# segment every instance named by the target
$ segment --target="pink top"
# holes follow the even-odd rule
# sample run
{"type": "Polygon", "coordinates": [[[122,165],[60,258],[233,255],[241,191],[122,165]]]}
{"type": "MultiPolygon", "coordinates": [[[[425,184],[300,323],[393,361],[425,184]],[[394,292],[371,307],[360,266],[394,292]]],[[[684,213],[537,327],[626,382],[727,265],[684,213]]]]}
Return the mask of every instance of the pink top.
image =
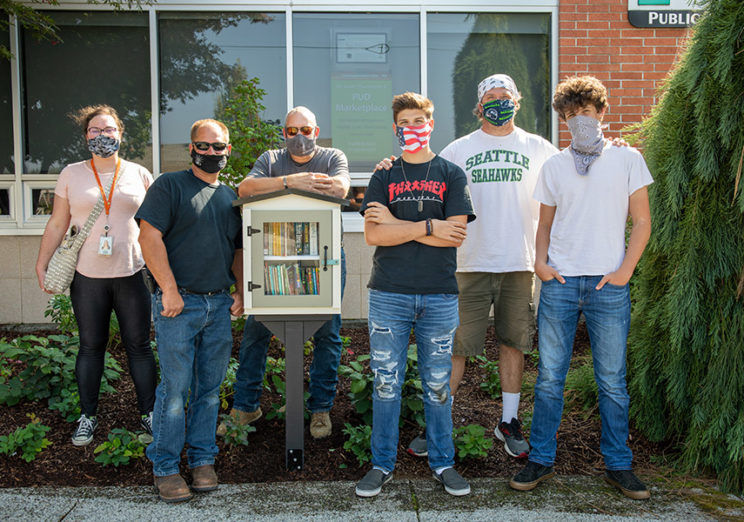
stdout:
{"type": "MultiPolygon", "coordinates": [[[[79,254],[77,269],[82,275],[93,278],[110,278],[131,276],[142,268],[144,264],[138,239],[139,229],[133,217],[144,199],[146,192],[153,180],[149,171],[142,166],[122,159],[119,175],[115,187],[108,218],[103,210],[94,225],[79,254]],[[104,225],[108,222],[110,228],[108,234],[113,240],[112,256],[98,255],[99,239],[104,233],[104,225]]],[[[71,225],[83,226],[100,195],[100,191],[90,164],[90,160],[67,165],[59,175],[55,189],[55,195],[67,199],[70,207],[71,225]]],[[[103,186],[107,191],[114,174],[114,170],[107,172],[97,172],[103,186]]]]}

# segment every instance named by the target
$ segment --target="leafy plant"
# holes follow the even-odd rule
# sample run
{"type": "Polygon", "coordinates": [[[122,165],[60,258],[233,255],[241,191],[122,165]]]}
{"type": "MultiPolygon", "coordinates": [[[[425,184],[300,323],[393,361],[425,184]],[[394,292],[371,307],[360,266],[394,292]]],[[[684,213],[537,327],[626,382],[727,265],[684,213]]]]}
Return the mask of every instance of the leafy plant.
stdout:
{"type": "Polygon", "coordinates": [[[81,410],[79,403],[79,395],[76,390],[68,389],[62,389],[58,394],[49,398],[48,403],[49,409],[58,411],[64,417],[67,422],[72,422],[80,418],[81,410]]]}
{"type": "Polygon", "coordinates": [[[501,388],[499,370],[499,365],[498,361],[491,361],[483,355],[478,355],[475,357],[479,364],[480,368],[486,371],[486,377],[480,384],[480,388],[488,394],[492,399],[499,399],[501,396],[501,388]]]}
{"type": "Polygon", "coordinates": [[[271,122],[262,120],[261,115],[265,110],[265,106],[260,102],[267,92],[260,88],[258,77],[244,80],[231,88],[226,100],[217,110],[215,116],[228,127],[232,146],[232,152],[230,160],[220,174],[220,180],[234,188],[242,181],[253,166],[258,157],[267,150],[277,148],[281,142],[280,122],[271,122]]]}
{"type": "Polygon", "coordinates": [[[136,434],[124,428],[117,428],[112,430],[108,435],[108,440],[104,442],[94,449],[94,453],[98,454],[94,461],[101,463],[104,466],[112,465],[116,466],[129,464],[130,460],[136,458],[140,458],[144,456],[145,444],[141,442],[136,434]]]}
{"type": "Polygon", "coordinates": [[[236,373],[239,366],[239,361],[231,357],[226,373],[225,378],[221,384],[219,398],[220,396],[221,409],[228,409],[228,398],[234,394],[234,384],[236,380],[236,373]]]}
{"type": "Polygon", "coordinates": [[[28,413],[26,417],[29,417],[31,422],[24,427],[20,427],[8,435],[0,436],[0,453],[7,455],[14,455],[20,450],[22,454],[20,457],[27,462],[33,461],[41,451],[52,444],[45,436],[51,428],[41,424],[39,419],[32,413],[28,413]]]}
{"type": "Polygon", "coordinates": [[[347,422],[342,432],[347,436],[347,440],[344,444],[343,448],[347,451],[351,451],[356,457],[360,468],[371,460],[371,433],[372,429],[370,425],[362,425],[354,427],[347,422]]]}
{"type": "MultiPolygon", "coordinates": [[[[67,417],[71,416],[74,409],[72,394],[77,388],[74,379],[77,350],[77,338],[64,335],[53,335],[46,337],[28,335],[6,342],[0,339],[0,358],[4,367],[13,369],[9,375],[0,375],[0,404],[14,405],[24,399],[32,401],[46,399],[50,399],[49,405],[67,417]],[[70,393],[63,395],[63,389],[70,393]]],[[[110,382],[119,378],[123,370],[115,359],[106,353],[101,392],[111,392],[115,391],[110,382]]]]}
{"type": "Polygon", "coordinates": [[[266,371],[264,372],[263,383],[264,390],[270,391],[272,388],[272,377],[276,375],[281,377],[284,373],[286,368],[286,362],[284,358],[274,358],[269,356],[267,358],[266,371]]]}
{"type": "Polygon", "coordinates": [[[248,435],[256,431],[255,427],[249,424],[241,424],[236,422],[235,418],[227,414],[220,415],[220,420],[226,425],[227,430],[223,438],[226,444],[249,446],[248,435]]]}
{"type": "MultiPolygon", "coordinates": [[[[366,424],[372,425],[372,395],[374,387],[374,377],[365,364],[370,359],[370,355],[361,355],[347,365],[339,365],[339,375],[351,379],[349,397],[357,412],[366,424]]],[[[406,373],[401,390],[401,424],[405,419],[414,422],[421,426],[425,426],[423,395],[423,389],[417,366],[417,357],[416,344],[408,346],[407,354],[406,373]]]]}
{"type": "Polygon", "coordinates": [[[72,335],[76,335],[78,330],[77,322],[73,311],[70,297],[67,295],[60,294],[51,296],[44,314],[45,317],[50,317],[52,321],[56,324],[61,333],[72,335]]]}
{"type": "Polygon", "coordinates": [[[493,439],[485,436],[485,427],[475,424],[471,424],[453,430],[454,440],[459,459],[482,457],[487,456],[488,450],[493,446],[493,439]]]}
{"type": "MultiPolygon", "coordinates": [[[[281,399],[279,403],[272,403],[270,410],[265,417],[269,420],[276,418],[280,419],[284,419],[286,415],[286,382],[280,375],[272,375],[271,378],[276,393],[280,395],[281,399]]],[[[303,403],[307,401],[310,396],[309,392],[305,391],[303,395],[303,403]]],[[[304,417],[306,420],[310,418],[309,412],[304,409],[304,417]]]]}

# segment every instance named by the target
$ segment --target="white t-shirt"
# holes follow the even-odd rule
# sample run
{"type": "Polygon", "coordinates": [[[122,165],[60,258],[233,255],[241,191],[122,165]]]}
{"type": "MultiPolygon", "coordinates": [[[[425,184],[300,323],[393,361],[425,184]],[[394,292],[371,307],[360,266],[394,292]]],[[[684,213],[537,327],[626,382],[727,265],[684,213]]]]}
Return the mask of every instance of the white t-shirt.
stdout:
{"type": "Polygon", "coordinates": [[[468,225],[467,237],[457,252],[458,272],[488,272],[497,273],[519,271],[533,271],[535,258],[535,235],[540,206],[531,198],[540,169],[547,158],[559,152],[551,143],[537,135],[516,128],[508,136],[494,136],[478,130],[451,143],[439,155],[460,166],[466,174],[477,219],[468,225]]]}
{"type": "Polygon", "coordinates": [[[567,148],[551,158],[544,164],[533,198],[546,205],[557,207],[550,234],[550,242],[548,252],[548,264],[564,276],[603,275],[616,271],[622,263],[625,253],[625,231],[628,215],[629,198],[635,191],[652,183],[653,179],[640,152],[631,147],[614,147],[608,142],[599,158],[594,161],[584,177],[576,171],[571,151],[567,148]]]}
{"type": "MultiPolygon", "coordinates": [[[[109,236],[113,237],[112,256],[103,256],[98,254],[100,236],[104,234],[104,227],[107,221],[104,209],[94,224],[88,237],[82,246],[78,258],[77,271],[86,277],[99,278],[127,277],[142,269],[144,263],[138,241],[139,229],[134,219],[135,214],[143,200],[147,189],[153,181],[151,174],[147,169],[139,165],[122,159],[119,174],[112,198],[108,222],[110,227],[109,236]]],[[[90,165],[90,160],[67,165],[59,175],[55,190],[57,196],[67,199],[70,207],[71,225],[83,226],[100,196],[100,190],[90,165]]],[[[114,174],[114,170],[106,172],[99,172],[100,181],[106,190],[110,185],[114,174]]]]}

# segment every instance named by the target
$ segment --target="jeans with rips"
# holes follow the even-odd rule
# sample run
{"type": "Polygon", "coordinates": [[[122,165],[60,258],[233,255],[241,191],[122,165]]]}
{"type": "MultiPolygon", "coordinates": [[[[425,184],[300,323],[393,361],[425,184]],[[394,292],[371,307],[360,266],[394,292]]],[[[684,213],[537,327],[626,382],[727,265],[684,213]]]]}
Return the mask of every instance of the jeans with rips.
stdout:
{"type": "Polygon", "coordinates": [[[153,442],[147,447],[146,455],[152,461],[154,476],[165,476],[178,473],[181,452],[186,442],[188,463],[190,469],[213,463],[218,452],[215,435],[219,405],[219,390],[228,366],[232,345],[230,307],[234,301],[227,291],[213,295],[199,295],[180,291],[185,306],[179,315],[171,318],[162,316],[162,293],[159,289],[152,297],[152,306],[161,374],[161,380],[156,390],[156,398],[153,413],[153,442]],[[188,402],[188,412],[184,411],[188,402]]]}
{"type": "Polygon", "coordinates": [[[397,457],[402,386],[405,380],[410,331],[413,327],[416,339],[419,372],[422,380],[429,465],[433,469],[453,466],[455,450],[452,435],[453,426],[451,414],[452,400],[449,386],[453,340],[458,323],[458,296],[454,294],[403,294],[369,290],[370,366],[374,375],[373,408],[373,423],[371,440],[372,464],[388,472],[393,471],[397,457]]]}
{"type": "MultiPolygon", "coordinates": [[[[252,412],[259,408],[269,344],[272,334],[264,325],[252,316],[248,316],[245,322],[239,355],[239,364],[234,385],[234,394],[233,408],[246,412],[252,412]]],[[[314,340],[313,360],[309,372],[310,378],[309,389],[310,395],[307,406],[311,413],[330,411],[334,403],[338,378],[338,370],[343,344],[339,333],[342,322],[340,314],[336,314],[318,329],[313,336],[314,340]]],[[[346,277],[346,267],[345,254],[342,248],[341,263],[341,294],[343,299],[346,277]]]]}
{"type": "Polygon", "coordinates": [[[629,399],[626,382],[626,345],[630,322],[630,298],[628,285],[618,286],[606,284],[599,290],[594,289],[603,276],[565,277],[566,283],[562,284],[554,279],[542,283],[538,312],[539,358],[538,378],[535,387],[535,403],[530,436],[531,451],[528,460],[547,466],[554,464],[557,443],[556,436],[563,412],[563,393],[572,353],[573,343],[580,313],[584,314],[591,344],[595,379],[598,386],[598,398],[602,429],[600,447],[607,470],[630,470],[632,466],[632,453],[627,444],[628,434],[629,399]]]}

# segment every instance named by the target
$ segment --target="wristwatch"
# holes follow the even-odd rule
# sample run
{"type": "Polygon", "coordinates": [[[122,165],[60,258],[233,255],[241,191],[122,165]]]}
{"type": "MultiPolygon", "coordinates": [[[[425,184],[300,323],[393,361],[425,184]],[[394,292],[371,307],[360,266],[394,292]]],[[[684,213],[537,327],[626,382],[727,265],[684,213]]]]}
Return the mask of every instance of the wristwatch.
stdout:
{"type": "Polygon", "coordinates": [[[284,189],[288,189],[289,187],[288,188],[287,176],[283,176],[282,178],[284,189]]]}

